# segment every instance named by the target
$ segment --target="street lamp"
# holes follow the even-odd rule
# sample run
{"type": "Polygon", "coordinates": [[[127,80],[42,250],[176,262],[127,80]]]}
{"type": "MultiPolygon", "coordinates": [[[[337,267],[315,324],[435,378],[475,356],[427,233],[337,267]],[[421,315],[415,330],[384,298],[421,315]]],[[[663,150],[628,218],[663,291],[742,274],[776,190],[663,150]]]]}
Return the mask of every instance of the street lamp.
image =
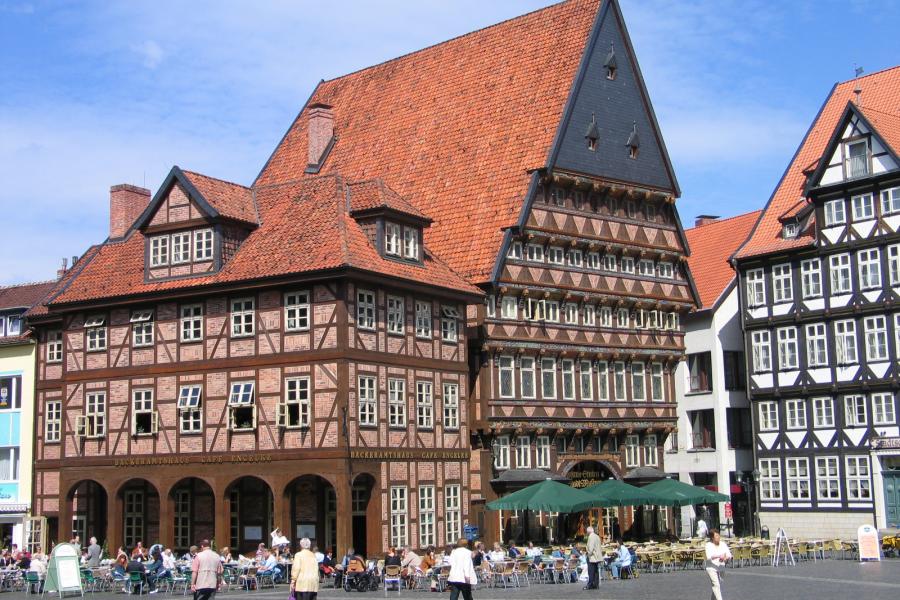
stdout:
{"type": "Polygon", "coordinates": [[[759,503],[756,494],[756,490],[758,490],[758,483],[760,479],[760,472],[758,469],[754,469],[751,474],[748,504],[753,503],[753,507],[751,513],[753,534],[756,538],[759,534],[759,528],[758,509],[759,503]]]}

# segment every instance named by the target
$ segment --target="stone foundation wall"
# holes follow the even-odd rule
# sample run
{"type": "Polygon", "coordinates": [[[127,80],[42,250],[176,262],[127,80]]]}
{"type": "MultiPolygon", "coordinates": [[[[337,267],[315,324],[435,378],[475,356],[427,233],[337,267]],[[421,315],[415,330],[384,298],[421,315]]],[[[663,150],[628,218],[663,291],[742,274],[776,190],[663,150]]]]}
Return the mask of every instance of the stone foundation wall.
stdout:
{"type": "Polygon", "coordinates": [[[806,513],[790,512],[759,512],[760,526],[768,526],[770,533],[770,538],[774,538],[779,528],[784,528],[788,537],[802,539],[856,539],[858,527],[864,524],[873,524],[874,518],[870,513],[812,512],[806,513]]]}

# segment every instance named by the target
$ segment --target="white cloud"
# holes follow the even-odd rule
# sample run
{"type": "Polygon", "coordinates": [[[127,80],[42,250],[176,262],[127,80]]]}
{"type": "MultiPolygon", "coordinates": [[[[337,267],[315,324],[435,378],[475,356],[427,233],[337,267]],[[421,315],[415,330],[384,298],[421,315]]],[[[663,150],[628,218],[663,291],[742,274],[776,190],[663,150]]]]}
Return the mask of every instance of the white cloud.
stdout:
{"type": "Polygon", "coordinates": [[[164,54],[163,50],[158,43],[152,40],[147,40],[140,44],[133,47],[133,49],[142,59],[143,65],[149,69],[156,69],[163,60],[164,54]]]}

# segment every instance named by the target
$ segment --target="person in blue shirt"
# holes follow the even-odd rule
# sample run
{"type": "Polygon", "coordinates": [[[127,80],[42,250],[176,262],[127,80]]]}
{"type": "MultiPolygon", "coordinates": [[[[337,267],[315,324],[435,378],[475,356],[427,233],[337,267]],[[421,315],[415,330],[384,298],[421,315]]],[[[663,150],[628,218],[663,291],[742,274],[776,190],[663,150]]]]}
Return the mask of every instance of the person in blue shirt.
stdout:
{"type": "Polygon", "coordinates": [[[617,556],[609,566],[612,573],[612,577],[615,579],[619,579],[619,573],[621,568],[628,567],[632,565],[632,559],[630,551],[623,545],[621,540],[617,540],[617,556]]]}

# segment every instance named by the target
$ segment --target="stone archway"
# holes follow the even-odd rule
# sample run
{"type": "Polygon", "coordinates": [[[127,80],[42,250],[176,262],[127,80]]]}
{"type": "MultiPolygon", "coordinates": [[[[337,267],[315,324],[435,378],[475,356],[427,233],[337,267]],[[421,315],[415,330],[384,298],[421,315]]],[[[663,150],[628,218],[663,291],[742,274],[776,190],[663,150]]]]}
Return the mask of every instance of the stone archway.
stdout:
{"type": "Polygon", "coordinates": [[[116,501],[121,503],[122,511],[121,531],[122,544],[128,552],[140,541],[146,549],[160,539],[160,497],[157,488],[148,480],[141,478],[131,478],[121,484],[116,494],[116,501]]]}
{"type": "Polygon", "coordinates": [[[101,545],[107,540],[108,505],[109,499],[105,488],[97,481],[86,479],[73,484],[66,495],[65,501],[71,506],[71,523],[59,523],[59,532],[60,542],[67,541],[77,534],[81,539],[82,544],[86,544],[90,537],[96,537],[101,545]]]}
{"type": "Polygon", "coordinates": [[[331,549],[334,553],[337,542],[338,514],[336,489],[329,480],[320,475],[306,474],[295,478],[286,485],[283,491],[289,522],[279,524],[283,533],[294,545],[302,538],[307,538],[323,552],[331,549]]]}
{"type": "Polygon", "coordinates": [[[256,551],[260,543],[270,545],[270,534],[274,526],[274,496],[268,483],[259,477],[251,476],[243,476],[234,480],[226,487],[224,492],[228,508],[227,514],[221,514],[217,517],[228,521],[228,545],[232,550],[232,554],[239,553],[244,554],[256,551]]]}
{"type": "Polygon", "coordinates": [[[214,489],[205,480],[195,477],[187,477],[176,482],[171,488],[168,494],[168,500],[171,508],[169,512],[172,528],[172,547],[179,555],[188,550],[191,545],[195,545],[201,540],[215,538],[215,525],[216,517],[214,489]]]}

